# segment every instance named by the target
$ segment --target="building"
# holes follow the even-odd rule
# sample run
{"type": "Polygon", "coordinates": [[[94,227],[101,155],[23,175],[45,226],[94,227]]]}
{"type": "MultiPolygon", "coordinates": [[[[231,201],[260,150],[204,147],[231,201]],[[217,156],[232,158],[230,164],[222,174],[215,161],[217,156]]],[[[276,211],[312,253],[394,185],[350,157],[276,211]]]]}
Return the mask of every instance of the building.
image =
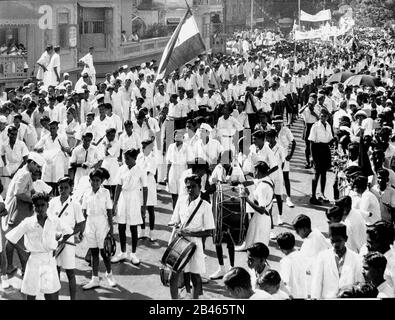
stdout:
{"type": "Polygon", "coordinates": [[[22,79],[36,75],[37,71],[36,62],[44,50],[47,44],[59,44],[61,48],[61,73],[68,72],[77,75],[82,68],[78,65],[79,58],[87,52],[90,45],[95,47],[94,61],[97,66],[98,75],[112,70],[126,63],[141,63],[160,56],[170,37],[144,40],[137,42],[126,41],[122,43],[121,34],[122,27],[132,24],[133,7],[131,0],[87,0],[83,1],[73,0],[66,1],[60,0],[32,0],[6,1],[0,0],[0,63],[0,82],[10,87],[21,83],[22,79]],[[17,50],[15,45],[25,49],[17,50]]]}

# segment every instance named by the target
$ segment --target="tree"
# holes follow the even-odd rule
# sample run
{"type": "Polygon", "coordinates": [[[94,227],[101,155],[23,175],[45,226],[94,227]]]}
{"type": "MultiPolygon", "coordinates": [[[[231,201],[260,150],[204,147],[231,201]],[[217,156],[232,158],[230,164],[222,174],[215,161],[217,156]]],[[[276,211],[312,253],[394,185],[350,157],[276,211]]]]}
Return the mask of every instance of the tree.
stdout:
{"type": "Polygon", "coordinates": [[[383,27],[385,23],[394,19],[395,17],[395,0],[353,0],[350,4],[353,9],[354,20],[358,26],[367,27],[383,27]]]}

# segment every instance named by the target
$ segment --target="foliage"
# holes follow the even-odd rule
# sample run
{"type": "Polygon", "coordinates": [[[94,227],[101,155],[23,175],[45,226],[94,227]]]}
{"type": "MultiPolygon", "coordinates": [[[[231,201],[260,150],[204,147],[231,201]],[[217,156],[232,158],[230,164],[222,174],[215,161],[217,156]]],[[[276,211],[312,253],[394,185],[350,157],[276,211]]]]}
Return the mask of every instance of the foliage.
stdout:
{"type": "Polygon", "coordinates": [[[357,24],[357,25],[365,27],[382,27],[385,23],[394,19],[395,17],[395,0],[353,0],[351,4],[352,8],[353,8],[354,18],[357,24]]]}
{"type": "Polygon", "coordinates": [[[144,33],[139,37],[142,39],[146,39],[160,37],[168,36],[171,33],[166,25],[156,23],[154,24],[146,27],[148,28],[144,31],[144,33]]]}

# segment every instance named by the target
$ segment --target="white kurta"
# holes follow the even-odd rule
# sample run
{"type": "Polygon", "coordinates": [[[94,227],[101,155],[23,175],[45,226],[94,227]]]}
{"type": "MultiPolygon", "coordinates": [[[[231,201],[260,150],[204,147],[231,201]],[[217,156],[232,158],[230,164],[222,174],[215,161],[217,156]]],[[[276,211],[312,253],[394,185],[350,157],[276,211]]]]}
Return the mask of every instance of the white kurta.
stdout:
{"type": "Polygon", "coordinates": [[[52,139],[51,135],[44,135],[36,145],[35,148],[39,149],[43,147],[43,156],[46,161],[43,167],[42,172],[42,180],[46,182],[56,183],[59,179],[63,177],[67,171],[68,166],[66,163],[66,159],[68,162],[68,159],[61,149],[60,145],[66,148],[70,147],[69,146],[65,135],[57,135],[55,139],[52,139]]]}
{"type": "MultiPolygon", "coordinates": [[[[250,246],[254,243],[259,242],[263,243],[268,246],[270,241],[271,219],[269,215],[265,214],[261,214],[255,211],[250,221],[246,237],[246,247],[250,246]]],[[[253,200],[257,201],[259,206],[266,208],[267,211],[270,212],[272,207],[274,194],[273,183],[270,179],[266,177],[260,180],[253,180],[256,187],[252,195],[253,200]]]]}
{"type": "MultiPolygon", "coordinates": [[[[207,201],[203,200],[203,202],[190,223],[186,229],[195,232],[215,229],[214,216],[213,218],[212,207],[207,201]]],[[[171,223],[181,223],[183,226],[187,221],[200,201],[200,197],[189,203],[189,195],[179,197],[171,219],[171,223]]],[[[202,238],[194,237],[187,237],[188,240],[196,244],[196,249],[194,254],[186,266],[183,271],[203,275],[206,271],[203,248],[202,238]]]]}
{"type": "Polygon", "coordinates": [[[142,204],[140,194],[140,189],[143,187],[147,187],[147,176],[143,170],[138,166],[136,165],[130,169],[126,165],[122,165],[119,171],[118,180],[117,184],[121,186],[122,188],[118,201],[117,210],[117,222],[120,224],[126,224],[134,226],[136,225],[140,225],[143,223],[140,208],[142,204]]]}
{"type": "Polygon", "coordinates": [[[281,278],[292,297],[298,299],[306,299],[308,296],[307,287],[306,262],[304,256],[298,251],[294,251],[281,259],[280,264],[280,274],[281,278]]]}
{"type": "Polygon", "coordinates": [[[336,298],[337,295],[340,289],[350,286],[358,282],[363,282],[364,279],[362,273],[362,261],[360,256],[348,248],[344,258],[344,263],[340,275],[337,267],[334,250],[331,248],[320,253],[317,258],[313,270],[312,278],[311,297],[317,299],[327,299],[336,298]]]}

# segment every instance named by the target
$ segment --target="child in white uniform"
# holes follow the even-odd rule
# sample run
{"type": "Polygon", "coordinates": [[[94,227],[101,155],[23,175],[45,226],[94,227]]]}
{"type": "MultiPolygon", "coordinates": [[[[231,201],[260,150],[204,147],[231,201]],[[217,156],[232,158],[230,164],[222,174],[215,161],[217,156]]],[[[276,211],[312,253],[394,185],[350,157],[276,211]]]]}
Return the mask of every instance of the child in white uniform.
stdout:
{"type": "Polygon", "coordinates": [[[170,145],[167,151],[166,156],[166,161],[168,165],[166,183],[167,181],[167,191],[172,195],[173,209],[175,207],[181,187],[180,182],[181,177],[183,173],[187,168],[187,150],[188,146],[184,142],[184,136],[182,130],[177,130],[174,134],[174,143],[170,145]]]}
{"type": "Polygon", "coordinates": [[[39,293],[43,293],[46,300],[58,300],[58,292],[61,288],[56,266],[56,261],[53,255],[53,251],[58,247],[58,241],[61,237],[60,231],[65,236],[72,233],[73,230],[54,215],[47,215],[49,196],[43,193],[39,193],[32,196],[32,200],[34,208],[34,212],[33,216],[26,218],[16,227],[9,232],[6,237],[11,243],[16,244],[24,235],[24,243],[26,248],[30,253],[27,263],[22,283],[21,292],[27,295],[27,300],[34,300],[39,293]]]}
{"type": "Polygon", "coordinates": [[[104,241],[109,231],[111,235],[113,234],[112,213],[112,203],[109,191],[103,187],[101,187],[103,181],[110,178],[108,171],[102,168],[100,168],[91,172],[89,176],[91,185],[91,190],[85,193],[83,197],[82,206],[83,213],[86,220],[86,225],[84,234],[91,252],[92,278],[90,282],[83,286],[84,290],[92,289],[98,287],[100,283],[98,274],[99,268],[99,250],[102,256],[106,269],[106,277],[109,284],[112,287],[117,286],[112,274],[110,258],[106,254],[104,250],[104,241]]]}
{"type": "MultiPolygon", "coordinates": [[[[84,221],[85,221],[80,204],[72,199],[70,195],[72,190],[72,183],[71,178],[66,176],[58,181],[58,188],[60,196],[53,198],[49,203],[49,207],[48,212],[55,215],[64,223],[74,230],[74,233],[82,232],[84,225],[84,221]]],[[[59,277],[61,268],[65,270],[69,283],[70,299],[75,301],[76,296],[75,260],[76,248],[74,244],[74,236],[73,236],[66,240],[68,242],[56,259],[57,262],[59,277]]]]}
{"type": "Polygon", "coordinates": [[[154,145],[154,140],[146,140],[142,142],[142,146],[143,152],[138,155],[137,160],[137,164],[140,168],[146,172],[147,178],[148,195],[147,198],[147,210],[149,214],[149,226],[150,230],[148,234],[145,230],[145,212],[142,212],[142,219],[143,221],[141,225],[142,237],[148,237],[152,242],[156,240],[153,233],[155,224],[155,207],[157,204],[157,186],[155,178],[155,175],[157,171],[158,163],[155,152],[154,145]]]}
{"type": "MultiPolygon", "coordinates": [[[[6,259],[5,252],[3,254],[3,244],[5,241],[5,233],[4,233],[2,228],[0,226],[0,267],[1,273],[0,271],[1,277],[1,283],[2,289],[6,289],[10,287],[10,285],[8,281],[8,277],[6,273],[6,269],[5,267],[6,263],[2,261],[6,259]]],[[[5,208],[5,204],[1,194],[3,191],[3,187],[0,181],[0,220],[8,214],[7,210],[5,208]]]]}
{"type": "Polygon", "coordinates": [[[114,212],[116,210],[121,249],[121,253],[111,259],[111,262],[115,263],[127,259],[126,248],[126,225],[129,224],[132,238],[132,252],[130,255],[130,259],[133,264],[138,265],[140,262],[136,255],[137,244],[138,240],[138,231],[137,226],[142,224],[142,216],[139,208],[141,207],[143,212],[145,212],[148,191],[147,184],[147,175],[140,167],[136,165],[136,160],[140,150],[133,149],[125,152],[124,156],[125,160],[125,164],[120,169],[118,179],[118,183],[115,194],[114,201],[114,212]],[[143,203],[140,202],[140,187],[143,191],[143,203]]]}

